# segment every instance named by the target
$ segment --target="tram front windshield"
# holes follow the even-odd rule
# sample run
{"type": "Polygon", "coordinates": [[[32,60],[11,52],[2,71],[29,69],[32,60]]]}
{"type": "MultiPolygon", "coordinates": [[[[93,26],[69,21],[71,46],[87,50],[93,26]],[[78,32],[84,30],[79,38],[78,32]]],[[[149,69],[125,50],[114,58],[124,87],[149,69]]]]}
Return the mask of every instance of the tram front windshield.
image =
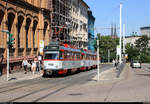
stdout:
{"type": "Polygon", "coordinates": [[[57,53],[45,53],[44,59],[59,59],[59,54],[57,53]]]}

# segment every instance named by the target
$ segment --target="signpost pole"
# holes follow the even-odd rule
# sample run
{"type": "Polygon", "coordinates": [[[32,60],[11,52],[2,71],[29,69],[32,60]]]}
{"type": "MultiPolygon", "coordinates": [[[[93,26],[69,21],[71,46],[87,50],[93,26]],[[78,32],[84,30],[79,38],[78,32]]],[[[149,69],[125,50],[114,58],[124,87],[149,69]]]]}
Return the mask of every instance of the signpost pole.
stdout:
{"type": "MultiPolygon", "coordinates": [[[[9,49],[8,42],[7,45],[7,81],[9,81],[9,49]]],[[[9,41],[9,36],[10,32],[7,30],[1,30],[1,32],[3,32],[7,33],[7,42],[9,41]]]]}

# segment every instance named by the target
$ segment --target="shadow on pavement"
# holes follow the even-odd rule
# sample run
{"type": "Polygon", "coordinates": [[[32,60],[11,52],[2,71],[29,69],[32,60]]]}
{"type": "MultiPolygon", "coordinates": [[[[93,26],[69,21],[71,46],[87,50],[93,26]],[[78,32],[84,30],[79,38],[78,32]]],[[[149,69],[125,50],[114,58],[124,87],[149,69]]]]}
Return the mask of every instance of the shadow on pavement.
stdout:
{"type": "Polygon", "coordinates": [[[145,76],[149,76],[150,78],[150,74],[137,74],[135,75],[145,76]]]}
{"type": "Polygon", "coordinates": [[[9,81],[16,80],[18,79],[16,78],[13,78],[9,79],[9,81]]]}

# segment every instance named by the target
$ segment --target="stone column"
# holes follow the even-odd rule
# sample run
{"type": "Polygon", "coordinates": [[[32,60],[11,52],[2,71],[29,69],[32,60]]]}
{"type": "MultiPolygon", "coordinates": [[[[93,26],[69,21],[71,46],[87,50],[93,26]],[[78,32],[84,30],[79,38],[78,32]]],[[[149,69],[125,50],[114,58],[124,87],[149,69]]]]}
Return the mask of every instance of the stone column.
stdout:
{"type": "Polygon", "coordinates": [[[30,44],[29,42],[31,50],[30,55],[33,56],[34,47],[33,44],[33,28],[32,30],[33,24],[33,20],[31,20],[30,31],[30,44]]]}
{"type": "MultiPolygon", "coordinates": [[[[4,39],[3,41],[4,43],[3,44],[5,49],[4,54],[4,58],[7,58],[7,36],[9,36],[5,33],[3,33],[4,37],[3,35],[4,39]]],[[[8,13],[6,8],[4,18],[4,24],[3,27],[4,25],[3,29],[5,30],[8,30],[7,21],[8,23],[8,13]]]]}
{"type": "Polygon", "coordinates": [[[25,15],[22,27],[22,30],[23,34],[22,32],[23,42],[22,40],[23,44],[24,51],[23,52],[23,56],[26,56],[26,49],[27,51],[26,44],[26,40],[27,42],[26,36],[27,32],[26,34],[26,17],[25,15]]]}
{"type": "MultiPolygon", "coordinates": [[[[4,43],[5,43],[4,38],[5,33],[0,32],[0,42],[1,48],[5,48],[4,43]]],[[[1,25],[1,28],[0,29],[3,30],[4,30],[4,28],[6,24],[5,17],[3,18],[1,25]]],[[[4,16],[7,14],[5,13],[4,13],[4,16]]]]}
{"type": "Polygon", "coordinates": [[[46,45],[48,45],[50,41],[51,36],[51,32],[49,23],[48,22],[47,33],[46,31],[47,35],[47,40],[46,45]]]}

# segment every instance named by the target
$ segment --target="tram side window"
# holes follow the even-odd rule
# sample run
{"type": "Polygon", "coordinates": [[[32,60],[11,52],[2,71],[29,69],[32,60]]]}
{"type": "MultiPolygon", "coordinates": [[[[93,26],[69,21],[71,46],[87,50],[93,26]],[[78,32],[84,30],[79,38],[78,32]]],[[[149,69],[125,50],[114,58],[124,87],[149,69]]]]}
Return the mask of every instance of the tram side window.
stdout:
{"type": "Polygon", "coordinates": [[[63,60],[63,53],[61,51],[59,56],[61,60],[62,58],[63,60]]]}
{"type": "Polygon", "coordinates": [[[59,57],[58,53],[46,53],[44,59],[58,59],[58,55],[59,57]]]}
{"type": "Polygon", "coordinates": [[[64,59],[67,59],[67,52],[65,50],[64,55],[64,59]]]}
{"type": "Polygon", "coordinates": [[[78,53],[77,58],[79,61],[80,59],[80,53],[78,53]]]}

